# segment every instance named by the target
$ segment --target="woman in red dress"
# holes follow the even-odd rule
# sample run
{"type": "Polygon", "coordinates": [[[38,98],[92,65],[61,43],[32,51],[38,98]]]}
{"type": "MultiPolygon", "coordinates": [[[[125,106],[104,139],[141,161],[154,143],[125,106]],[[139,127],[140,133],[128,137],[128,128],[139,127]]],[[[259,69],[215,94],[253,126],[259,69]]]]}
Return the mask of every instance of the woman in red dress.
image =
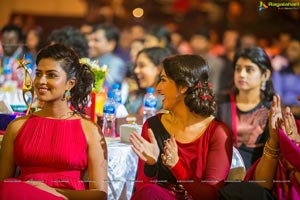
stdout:
{"type": "Polygon", "coordinates": [[[37,66],[34,84],[35,91],[39,100],[43,102],[43,109],[28,116],[18,118],[10,123],[6,130],[2,144],[0,156],[0,199],[80,199],[107,199],[107,165],[106,144],[102,133],[98,126],[82,115],[88,102],[88,95],[90,94],[94,80],[94,76],[90,68],[84,64],[80,65],[78,56],[69,48],[60,44],[55,44],[46,47],[40,51],[37,57],[37,66]],[[17,166],[20,170],[20,174],[15,178],[17,166]],[[87,171],[88,175],[87,180],[83,179],[87,171]],[[71,103],[75,110],[70,109],[69,103],[71,103]]]}
{"type": "Polygon", "coordinates": [[[193,55],[177,55],[177,56],[166,58],[163,63],[163,69],[157,89],[163,98],[163,108],[169,111],[168,113],[158,114],[150,118],[144,123],[141,136],[134,132],[131,135],[130,140],[133,146],[133,150],[139,156],[139,160],[135,191],[133,195],[132,199],[218,199],[218,190],[222,187],[230,169],[232,154],[232,138],[230,129],[223,123],[215,120],[213,116],[215,109],[215,104],[213,92],[208,81],[208,66],[204,59],[199,56],[193,55]]]}

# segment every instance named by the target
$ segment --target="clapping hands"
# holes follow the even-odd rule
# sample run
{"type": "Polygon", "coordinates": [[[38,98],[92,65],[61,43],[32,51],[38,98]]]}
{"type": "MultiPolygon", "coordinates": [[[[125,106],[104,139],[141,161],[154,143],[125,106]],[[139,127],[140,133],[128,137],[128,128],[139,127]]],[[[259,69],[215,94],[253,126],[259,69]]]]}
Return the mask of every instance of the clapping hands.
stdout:
{"type": "MultiPolygon", "coordinates": [[[[139,158],[146,162],[148,165],[152,165],[156,164],[159,156],[160,152],[157,142],[153,133],[151,129],[148,129],[148,135],[150,142],[146,140],[136,132],[132,132],[130,136],[130,143],[131,141],[133,151],[139,156],[139,158]]],[[[169,168],[171,168],[175,166],[179,159],[177,145],[174,136],[171,136],[171,138],[164,141],[164,151],[161,155],[162,163],[169,168]]]]}
{"type": "Polygon", "coordinates": [[[281,128],[287,135],[290,139],[296,142],[300,142],[300,136],[298,132],[296,124],[295,119],[289,107],[285,107],[284,113],[282,113],[281,108],[281,104],[280,97],[277,95],[273,97],[272,105],[270,109],[269,122],[270,136],[274,141],[278,142],[278,128],[281,128]]]}
{"type": "Polygon", "coordinates": [[[148,135],[150,142],[149,142],[146,140],[136,132],[132,132],[130,136],[130,143],[131,141],[133,151],[139,156],[139,158],[146,162],[148,165],[152,165],[156,164],[159,154],[159,148],[157,142],[153,133],[151,129],[148,129],[148,135]]]}

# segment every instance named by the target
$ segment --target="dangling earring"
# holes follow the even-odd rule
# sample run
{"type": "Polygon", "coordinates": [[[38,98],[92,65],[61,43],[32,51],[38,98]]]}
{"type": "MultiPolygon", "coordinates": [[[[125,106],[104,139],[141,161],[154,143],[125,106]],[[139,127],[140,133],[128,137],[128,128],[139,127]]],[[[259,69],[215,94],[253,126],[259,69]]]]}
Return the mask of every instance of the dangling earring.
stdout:
{"type": "Polygon", "coordinates": [[[264,91],[266,90],[266,81],[263,81],[261,85],[261,90],[264,91]]]}
{"type": "Polygon", "coordinates": [[[66,101],[64,100],[68,101],[71,97],[71,92],[68,90],[66,90],[62,99],[62,101],[66,101]]]}

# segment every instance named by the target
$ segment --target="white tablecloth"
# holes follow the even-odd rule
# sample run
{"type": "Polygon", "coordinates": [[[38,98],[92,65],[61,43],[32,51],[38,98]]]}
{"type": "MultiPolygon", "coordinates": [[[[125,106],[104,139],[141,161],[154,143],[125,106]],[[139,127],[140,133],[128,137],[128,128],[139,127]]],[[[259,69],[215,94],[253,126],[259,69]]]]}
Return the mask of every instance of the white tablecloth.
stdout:
{"type": "Polygon", "coordinates": [[[123,143],[117,142],[108,142],[108,176],[109,180],[108,193],[108,200],[129,200],[132,194],[136,173],[137,168],[138,158],[131,148],[130,144],[123,143]]]}

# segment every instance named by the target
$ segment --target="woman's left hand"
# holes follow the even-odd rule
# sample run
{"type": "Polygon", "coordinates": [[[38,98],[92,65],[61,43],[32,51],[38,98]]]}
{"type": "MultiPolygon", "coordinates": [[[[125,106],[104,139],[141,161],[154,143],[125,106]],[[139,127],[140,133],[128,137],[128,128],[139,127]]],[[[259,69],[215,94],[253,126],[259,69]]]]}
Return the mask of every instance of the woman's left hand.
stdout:
{"type": "Polygon", "coordinates": [[[179,159],[178,152],[178,150],[175,138],[173,137],[175,136],[171,136],[171,138],[164,141],[164,152],[161,156],[163,164],[169,168],[170,169],[174,167],[177,163],[179,159]]]}
{"type": "Polygon", "coordinates": [[[27,183],[38,188],[39,189],[47,192],[59,197],[61,197],[66,200],[68,200],[68,198],[63,195],[55,190],[55,189],[51,187],[44,183],[37,181],[27,181],[27,183]]]}
{"type": "Polygon", "coordinates": [[[299,141],[300,143],[300,136],[298,132],[297,127],[294,116],[293,115],[289,107],[286,107],[285,110],[283,120],[283,124],[282,122],[281,127],[285,133],[286,133],[289,138],[290,139],[298,143],[299,141]]]}

